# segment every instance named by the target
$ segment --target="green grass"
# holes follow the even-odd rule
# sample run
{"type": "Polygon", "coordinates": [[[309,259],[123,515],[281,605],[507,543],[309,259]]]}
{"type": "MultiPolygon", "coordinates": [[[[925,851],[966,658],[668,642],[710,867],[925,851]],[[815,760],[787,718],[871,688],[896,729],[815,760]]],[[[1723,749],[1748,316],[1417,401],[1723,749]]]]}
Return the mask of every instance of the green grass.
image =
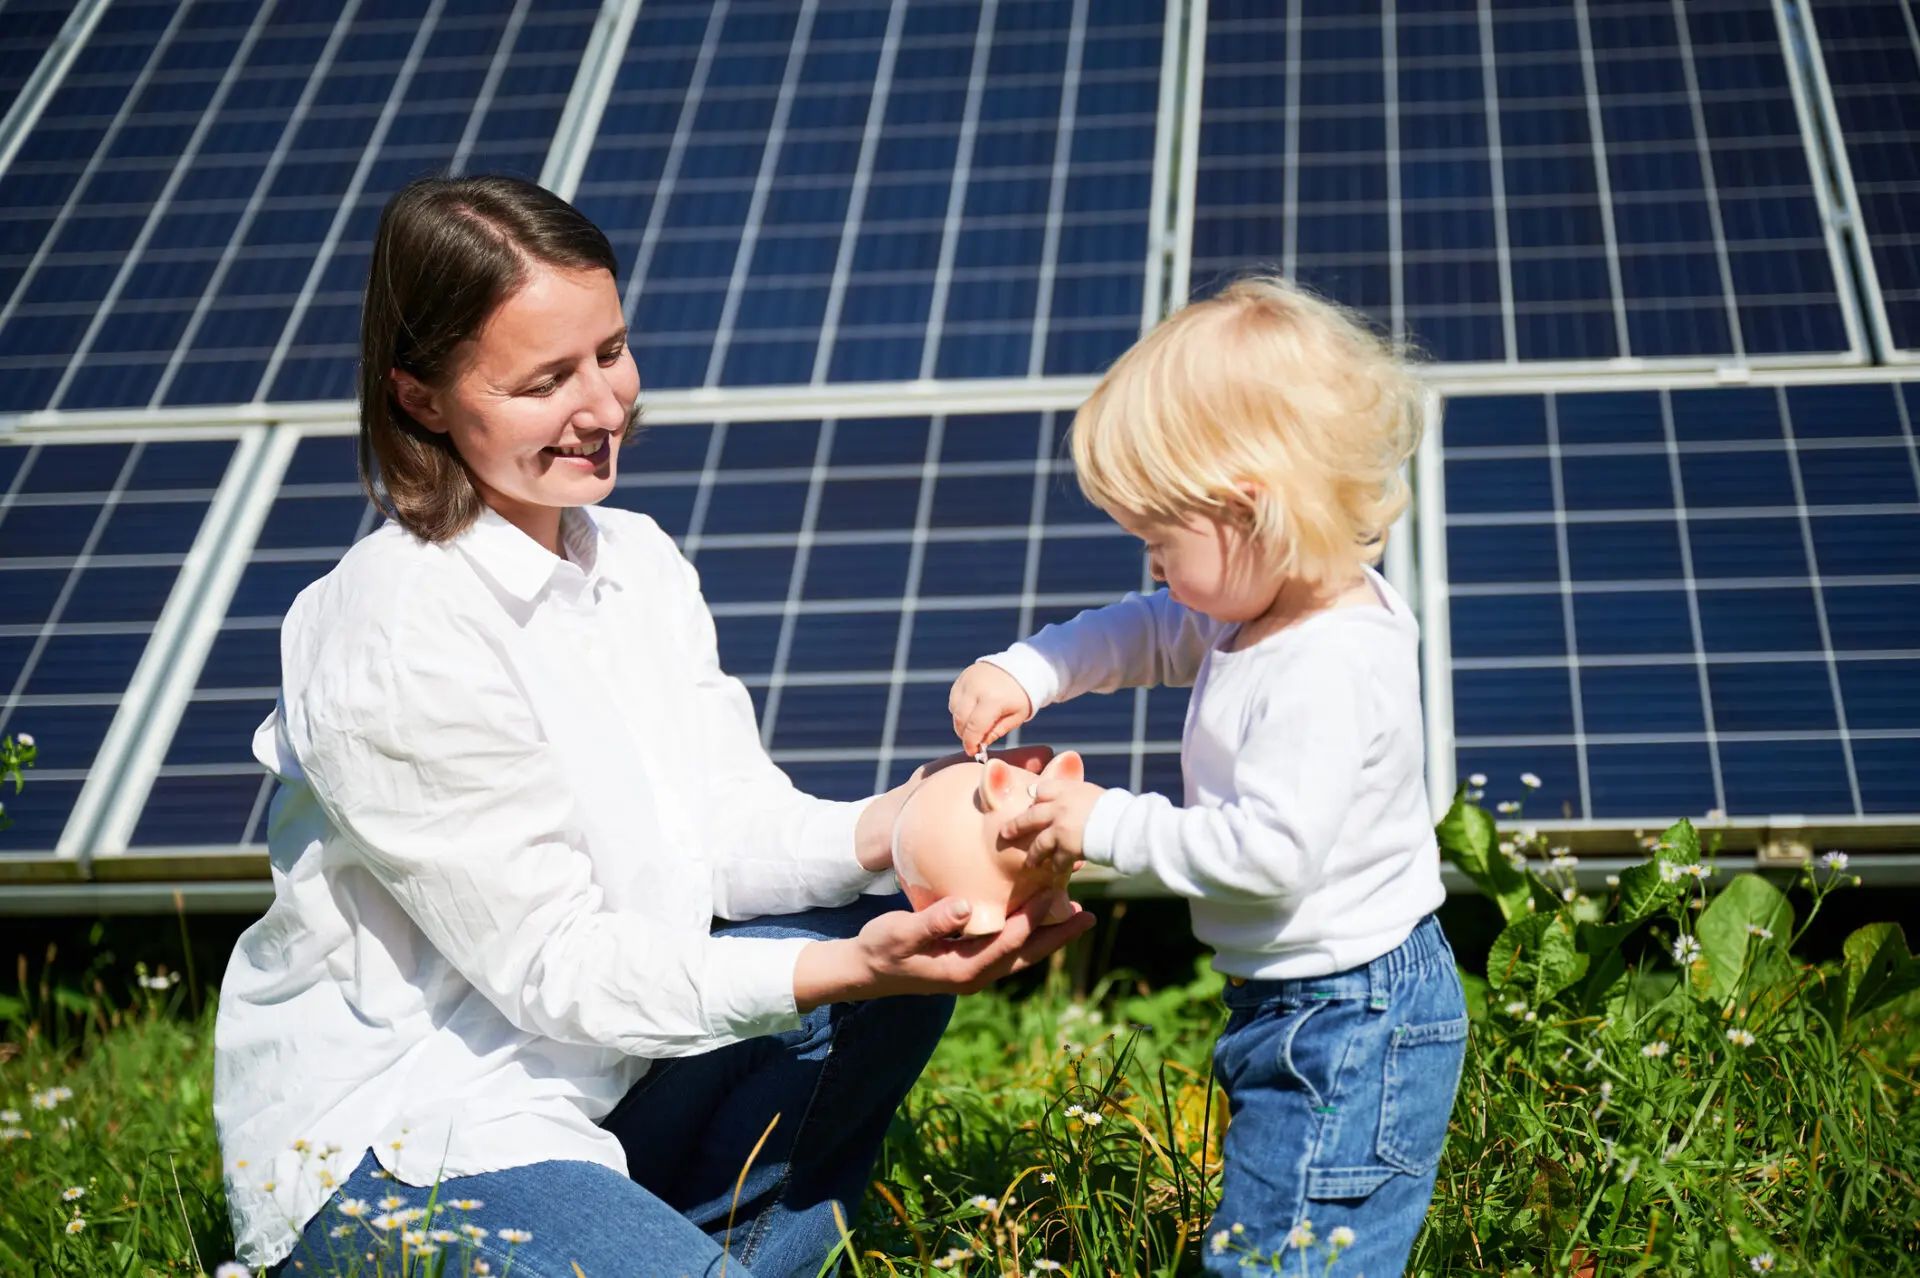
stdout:
{"type": "MultiPolygon", "coordinates": [[[[1844,867],[1812,866],[1787,894],[1756,875],[1714,878],[1690,827],[1677,826],[1604,897],[1585,898],[1543,845],[1502,840],[1487,814],[1463,802],[1441,827],[1448,856],[1480,882],[1508,920],[1482,972],[1467,974],[1474,1020],[1465,1075],[1430,1219],[1412,1260],[1419,1274],[1751,1274],[1920,1275],[1920,969],[1896,926],[1856,931],[1839,959],[1814,965],[1793,952],[1827,895],[1854,885],[1844,867]]],[[[849,1269],[865,1274],[1189,1273],[1206,1247],[1225,1108],[1207,1073],[1220,984],[1202,965],[1190,983],[1148,991],[1122,973],[1075,999],[1062,965],[1030,996],[964,999],[949,1033],[895,1125],[850,1239],[849,1269]]],[[[209,1108],[211,1020],[194,1012],[195,989],[154,973],[118,991],[102,973],[65,988],[43,986],[22,960],[19,997],[0,1003],[11,1046],[0,1048],[0,1107],[20,1116],[1,1125],[33,1134],[0,1142],[0,1273],[118,1275],[211,1272],[230,1252],[209,1108]]],[[[1338,1249],[1318,1238],[1249,1270],[1339,1274],[1338,1249]]],[[[417,1259],[395,1245],[363,1272],[466,1273],[459,1249],[417,1259]]]]}

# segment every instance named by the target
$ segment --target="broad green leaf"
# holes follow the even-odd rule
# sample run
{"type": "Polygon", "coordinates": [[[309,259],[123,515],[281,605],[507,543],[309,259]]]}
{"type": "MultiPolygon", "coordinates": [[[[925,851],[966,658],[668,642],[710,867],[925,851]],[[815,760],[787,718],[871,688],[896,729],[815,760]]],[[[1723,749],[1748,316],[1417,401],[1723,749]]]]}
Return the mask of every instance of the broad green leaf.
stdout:
{"type": "Polygon", "coordinates": [[[1620,921],[1637,922],[1660,911],[1677,898],[1682,890],[1680,884],[1662,877],[1661,861],[1657,858],[1622,871],[1620,889],[1620,921]]]}
{"type": "Polygon", "coordinates": [[[1843,944],[1843,960],[1846,991],[1846,1016],[1851,1019],[1920,987],[1920,962],[1908,953],[1904,930],[1895,923],[1878,923],[1859,928],[1843,944]]]}
{"type": "Polygon", "coordinates": [[[1702,912],[1695,932],[1704,950],[1707,977],[1704,992],[1714,1000],[1724,1000],[1734,992],[1753,947],[1765,942],[1750,932],[1749,927],[1758,927],[1783,940],[1791,936],[1795,913],[1784,895],[1769,883],[1755,874],[1736,875],[1726,889],[1713,898],[1702,912]]]}
{"type": "Polygon", "coordinates": [[[1683,865],[1696,864],[1700,859],[1700,845],[1697,831],[1690,821],[1684,818],[1663,833],[1655,850],[1657,858],[1683,865]]]}
{"type": "Polygon", "coordinates": [[[1541,1006],[1580,979],[1588,967],[1587,956],[1579,953],[1571,923],[1562,914],[1528,914],[1510,924],[1494,941],[1488,956],[1488,978],[1491,984],[1505,992],[1521,994],[1532,1007],[1541,1006]]]}
{"type": "Polygon", "coordinates": [[[1499,850],[1498,830],[1493,818],[1478,806],[1458,796],[1452,807],[1436,828],[1436,836],[1444,857],[1463,871],[1501,910],[1504,918],[1510,921],[1525,914],[1530,893],[1530,876],[1514,867],[1499,850]]]}
{"type": "Polygon", "coordinates": [[[1615,993],[1615,987],[1623,982],[1629,971],[1624,957],[1616,946],[1597,959],[1589,956],[1589,975],[1581,996],[1582,1006],[1589,1011],[1597,1010],[1607,1003],[1615,993]]]}

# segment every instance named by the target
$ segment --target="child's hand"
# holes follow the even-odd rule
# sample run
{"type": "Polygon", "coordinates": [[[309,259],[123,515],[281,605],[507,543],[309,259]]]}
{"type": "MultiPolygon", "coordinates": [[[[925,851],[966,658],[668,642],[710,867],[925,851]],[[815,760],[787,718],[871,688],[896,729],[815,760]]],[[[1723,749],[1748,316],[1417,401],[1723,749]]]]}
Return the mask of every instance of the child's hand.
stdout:
{"type": "Polygon", "coordinates": [[[1008,842],[1028,844],[1028,865],[1036,868],[1046,865],[1053,874],[1065,874],[1076,868],[1083,854],[1085,827],[1093,808],[1106,788],[1081,780],[1055,778],[1038,781],[1034,788],[1034,802],[1027,810],[1010,818],[1002,827],[1002,837],[1008,842]]]}
{"type": "Polygon", "coordinates": [[[1004,670],[988,662],[975,662],[956,680],[950,693],[949,706],[954,729],[967,755],[972,756],[1030,719],[1034,712],[1027,695],[1017,680],[1004,670]]]}

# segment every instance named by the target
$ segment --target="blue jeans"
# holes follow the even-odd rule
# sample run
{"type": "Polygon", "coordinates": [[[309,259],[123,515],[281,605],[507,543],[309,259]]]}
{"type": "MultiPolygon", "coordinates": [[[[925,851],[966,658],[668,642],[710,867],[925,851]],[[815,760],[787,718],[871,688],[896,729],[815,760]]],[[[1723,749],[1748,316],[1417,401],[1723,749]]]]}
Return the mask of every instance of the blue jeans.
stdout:
{"type": "MultiPolygon", "coordinates": [[[[450,1229],[466,1223],[489,1231],[478,1252],[499,1275],[509,1254],[500,1229],[527,1229],[534,1236],[512,1250],[514,1278],[573,1278],[575,1264],[591,1278],[693,1275],[738,1278],[815,1274],[840,1237],[835,1205],[850,1225],[890,1120],[943,1034],[954,1003],[949,996],[915,996],[828,1005],[806,1015],[798,1029],[732,1045],[703,1055],[657,1062],[602,1123],[625,1147],[630,1176],[590,1162],[547,1162],[442,1181],[435,1201],[480,1200],[479,1209],[441,1213],[433,1223],[450,1229]],[[753,1163],[734,1206],[735,1182],[774,1115],[780,1118],[753,1163]]],[[[904,897],[863,897],[850,906],[714,926],[715,935],[828,939],[853,936],[875,914],[907,906],[904,897]]],[[[342,1220],[329,1206],[310,1222],[282,1274],[332,1274],[330,1229],[342,1220]]],[[[369,1151],[337,1196],[375,1202],[393,1192],[424,1206],[428,1192],[372,1177],[378,1166],[369,1151]]]]}
{"type": "Polygon", "coordinates": [[[1231,1015],[1214,1051],[1216,1077],[1228,1094],[1230,1118],[1225,1137],[1223,1195],[1210,1232],[1230,1231],[1223,1249],[1203,1249],[1208,1273],[1239,1274],[1245,1253],[1258,1255],[1252,1271],[1265,1273],[1268,1258],[1282,1257],[1286,1273],[1302,1263],[1301,1248],[1288,1242],[1290,1230],[1308,1224],[1315,1241],[1305,1249],[1310,1272],[1321,1273],[1335,1229],[1351,1229],[1354,1241],[1342,1250],[1333,1273],[1378,1278],[1401,1274],[1428,1208],[1464,1059],[1468,1020],[1454,957],[1436,918],[1429,916],[1393,951],[1364,966],[1317,979],[1231,981],[1223,994],[1231,1015]]]}

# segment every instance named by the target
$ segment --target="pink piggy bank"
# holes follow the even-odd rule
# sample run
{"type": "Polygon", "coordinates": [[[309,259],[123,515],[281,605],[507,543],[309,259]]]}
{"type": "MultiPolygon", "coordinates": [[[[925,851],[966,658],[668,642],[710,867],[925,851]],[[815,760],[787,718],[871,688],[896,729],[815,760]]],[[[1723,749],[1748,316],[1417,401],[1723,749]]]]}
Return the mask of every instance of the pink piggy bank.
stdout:
{"type": "MultiPolygon", "coordinates": [[[[984,936],[1001,931],[1008,915],[1042,892],[1059,893],[1043,922],[1058,924],[1071,916],[1066,891],[1068,876],[1026,866],[1026,849],[1000,838],[1004,821],[1031,806],[1035,775],[994,756],[984,764],[972,761],[952,764],[928,774],[906,799],[893,830],[893,862],[900,884],[917,911],[951,896],[969,901],[973,909],[963,933],[984,936]]],[[[1038,776],[1042,778],[1084,779],[1082,756],[1070,751],[1055,755],[1038,776]]]]}

